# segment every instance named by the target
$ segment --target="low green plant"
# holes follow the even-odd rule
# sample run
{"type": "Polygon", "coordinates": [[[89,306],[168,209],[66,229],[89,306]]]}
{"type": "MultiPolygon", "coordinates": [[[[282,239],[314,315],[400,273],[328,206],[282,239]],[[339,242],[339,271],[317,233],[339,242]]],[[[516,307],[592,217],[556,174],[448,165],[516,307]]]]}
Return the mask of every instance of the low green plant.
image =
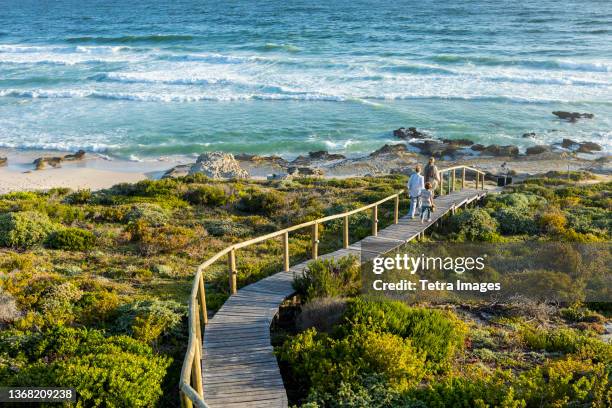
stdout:
{"type": "Polygon", "coordinates": [[[226,195],[225,191],[222,187],[214,185],[200,185],[188,191],[184,194],[184,199],[192,205],[203,205],[215,207],[222,206],[228,203],[229,199],[228,195],[226,195]]]}
{"type": "Polygon", "coordinates": [[[21,212],[13,212],[0,214],[0,246],[16,248],[28,248],[41,243],[47,236],[51,232],[56,228],[47,215],[34,211],[25,211],[21,212]]]}
{"type": "Polygon", "coordinates": [[[287,201],[285,194],[279,191],[275,191],[263,190],[255,188],[250,188],[243,192],[239,200],[236,205],[236,208],[240,211],[248,213],[261,214],[268,216],[272,216],[281,210],[286,205],[287,201]]]}
{"type": "Polygon", "coordinates": [[[115,327],[120,331],[132,335],[133,337],[146,343],[154,343],[161,335],[167,335],[175,330],[179,327],[184,311],[183,307],[174,301],[146,300],[133,302],[122,306],[117,309],[118,317],[115,327]]]}
{"type": "Polygon", "coordinates": [[[450,223],[452,228],[457,234],[459,238],[471,241],[489,241],[494,240],[497,232],[498,223],[486,210],[478,208],[473,208],[462,211],[451,217],[450,223]]]}
{"type": "Polygon", "coordinates": [[[57,249],[73,251],[83,251],[90,250],[95,245],[96,239],[95,235],[90,231],[77,228],[61,228],[49,234],[45,241],[45,246],[52,249],[57,249]]]}
{"type": "Polygon", "coordinates": [[[356,257],[352,256],[347,256],[337,260],[333,259],[320,259],[310,262],[302,275],[295,277],[293,285],[296,291],[307,301],[316,298],[354,295],[358,293],[361,284],[360,279],[360,266],[356,257]]]}

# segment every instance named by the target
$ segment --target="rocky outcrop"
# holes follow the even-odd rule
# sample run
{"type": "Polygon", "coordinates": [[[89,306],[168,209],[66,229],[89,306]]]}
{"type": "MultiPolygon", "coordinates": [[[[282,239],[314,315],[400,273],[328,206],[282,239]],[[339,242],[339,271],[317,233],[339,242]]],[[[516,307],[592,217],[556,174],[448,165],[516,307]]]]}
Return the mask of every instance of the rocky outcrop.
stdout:
{"type": "Polygon", "coordinates": [[[412,127],[406,128],[402,127],[393,131],[393,135],[398,138],[406,140],[413,139],[421,139],[429,137],[425,134],[419,131],[414,127],[412,127]]]}
{"type": "Polygon", "coordinates": [[[299,156],[291,162],[291,164],[300,165],[307,165],[315,161],[330,161],[343,160],[347,158],[343,155],[339,154],[333,154],[323,150],[321,151],[308,152],[308,156],[299,156]]]}
{"type": "Polygon", "coordinates": [[[468,139],[442,139],[442,142],[446,144],[464,147],[470,146],[474,144],[474,142],[468,139]]]}
{"type": "Polygon", "coordinates": [[[550,147],[545,145],[535,145],[537,146],[533,146],[526,149],[526,154],[529,155],[535,155],[540,154],[551,151],[550,147]]]}
{"type": "Polygon", "coordinates": [[[75,153],[63,156],[45,157],[41,157],[34,160],[33,164],[36,170],[41,170],[49,166],[56,168],[61,167],[61,163],[65,161],[76,161],[84,159],[86,153],[82,150],[80,150],[75,153]]]}
{"type": "Polygon", "coordinates": [[[441,157],[448,156],[453,157],[460,148],[461,150],[461,146],[456,145],[452,144],[446,144],[439,141],[431,140],[427,140],[420,142],[412,142],[409,144],[415,147],[419,150],[421,154],[438,158],[443,158],[441,157]]]}
{"type": "Polygon", "coordinates": [[[473,151],[481,152],[484,151],[486,147],[484,145],[480,144],[475,144],[470,147],[473,151]]]}
{"type": "Polygon", "coordinates": [[[393,154],[397,155],[402,154],[407,152],[407,148],[405,144],[402,143],[398,144],[386,144],[382,147],[373,152],[368,156],[373,157],[377,157],[377,156],[393,154]]]}
{"type": "Polygon", "coordinates": [[[248,172],[242,168],[232,154],[220,152],[208,152],[200,155],[195,164],[189,169],[189,174],[203,174],[208,177],[215,179],[241,179],[248,178],[248,172]]]}
{"type": "Polygon", "coordinates": [[[536,137],[536,133],[534,132],[530,132],[528,133],[524,133],[522,136],[522,138],[534,138],[536,137]]]}
{"type": "Polygon", "coordinates": [[[591,153],[595,151],[601,151],[602,147],[598,144],[593,142],[583,142],[579,144],[579,146],[576,152],[583,153],[591,153]]]}
{"type": "Polygon", "coordinates": [[[235,159],[239,161],[256,163],[259,164],[266,164],[284,166],[288,165],[288,161],[279,156],[273,155],[267,156],[263,156],[251,154],[240,154],[235,156],[235,159]]]}
{"type": "Polygon", "coordinates": [[[578,119],[585,118],[591,119],[594,118],[594,114],[590,113],[568,112],[566,111],[554,111],[553,114],[561,119],[566,120],[572,122],[576,122],[578,119]]]}
{"type": "Polygon", "coordinates": [[[188,175],[193,165],[191,164],[187,164],[183,165],[178,165],[166,171],[162,177],[163,178],[171,178],[180,177],[188,175]]]}
{"type": "Polygon", "coordinates": [[[493,144],[488,146],[482,150],[482,153],[494,156],[516,156],[520,153],[518,147],[511,145],[497,145],[493,144]]]}
{"type": "Polygon", "coordinates": [[[8,163],[8,158],[4,157],[0,157],[0,167],[6,166],[8,163]]]}
{"type": "Polygon", "coordinates": [[[317,177],[325,175],[324,174],[323,170],[317,168],[305,167],[292,166],[287,168],[287,173],[290,175],[294,177],[305,176],[313,176],[317,177]]]}
{"type": "Polygon", "coordinates": [[[601,151],[602,147],[598,144],[594,142],[578,142],[568,138],[564,138],[561,143],[561,147],[575,151],[581,153],[592,153],[596,151],[601,151]]]}

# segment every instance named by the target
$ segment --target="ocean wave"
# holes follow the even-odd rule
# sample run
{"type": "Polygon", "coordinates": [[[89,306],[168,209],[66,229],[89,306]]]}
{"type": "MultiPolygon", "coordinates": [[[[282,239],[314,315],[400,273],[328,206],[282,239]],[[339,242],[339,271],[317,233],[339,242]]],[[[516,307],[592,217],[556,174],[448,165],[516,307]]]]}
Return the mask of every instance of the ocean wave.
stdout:
{"type": "Polygon", "coordinates": [[[107,153],[108,151],[121,147],[115,144],[95,143],[83,144],[84,143],[63,141],[51,142],[40,142],[42,141],[30,142],[20,141],[10,142],[2,141],[0,145],[1,148],[17,149],[61,151],[70,152],[74,152],[79,150],[83,150],[87,152],[98,153],[107,153]]]}
{"type": "Polygon", "coordinates": [[[5,53],[21,54],[44,53],[56,53],[63,54],[74,53],[97,54],[113,54],[124,51],[132,50],[132,47],[124,46],[54,46],[32,45],[8,44],[0,44],[0,52],[5,53]]]}
{"type": "Polygon", "coordinates": [[[87,43],[106,44],[129,43],[162,43],[180,41],[190,41],[195,39],[195,37],[190,35],[182,35],[170,34],[164,35],[159,34],[155,35],[135,35],[111,37],[105,37],[99,36],[95,37],[91,36],[77,37],[72,37],[66,38],[66,42],[71,43],[87,43]]]}
{"type": "Polygon", "coordinates": [[[157,57],[159,60],[174,61],[200,62],[228,64],[237,64],[247,62],[275,62],[273,59],[257,56],[237,56],[218,54],[213,53],[211,54],[194,54],[172,55],[160,55],[157,57]]]}
{"type": "Polygon", "coordinates": [[[246,49],[250,49],[258,51],[266,52],[275,51],[285,51],[291,53],[301,52],[300,48],[292,44],[283,44],[271,43],[267,43],[263,45],[249,46],[245,46],[241,48],[246,49]]]}
{"type": "Polygon", "coordinates": [[[430,58],[434,62],[446,64],[469,64],[491,66],[523,66],[532,68],[547,69],[565,69],[581,71],[600,72],[612,72],[612,61],[582,61],[560,60],[544,60],[518,59],[478,56],[444,55],[438,55],[430,58]]]}
{"type": "MultiPolygon", "coordinates": [[[[336,102],[363,103],[367,104],[371,101],[396,100],[453,100],[502,102],[519,103],[566,103],[571,101],[559,98],[535,96],[487,95],[439,95],[426,93],[405,95],[391,94],[351,96],[317,93],[313,92],[274,93],[201,94],[203,93],[183,94],[140,92],[106,92],[94,90],[24,90],[6,89],[0,91],[0,97],[9,97],[39,99],[88,98],[114,100],[120,100],[140,102],[163,102],[238,101],[256,100],[265,101],[313,101],[336,102]]],[[[608,102],[581,100],[570,102],[581,103],[589,103],[608,104],[608,102]]]]}

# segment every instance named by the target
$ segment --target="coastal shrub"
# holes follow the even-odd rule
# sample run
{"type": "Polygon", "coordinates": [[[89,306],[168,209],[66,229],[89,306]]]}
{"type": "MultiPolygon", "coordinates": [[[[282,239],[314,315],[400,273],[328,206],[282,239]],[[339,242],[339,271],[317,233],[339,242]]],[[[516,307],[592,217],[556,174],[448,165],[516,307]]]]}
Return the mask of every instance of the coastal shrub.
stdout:
{"type": "Polygon", "coordinates": [[[359,297],[349,302],[343,318],[343,324],[344,330],[352,330],[351,327],[362,325],[367,327],[371,330],[390,333],[410,339],[415,348],[425,354],[428,366],[434,371],[443,371],[447,369],[456,353],[463,349],[467,331],[465,324],[452,313],[429,309],[410,307],[401,302],[369,300],[359,297]]]}
{"type": "Polygon", "coordinates": [[[361,286],[360,277],[360,266],[358,260],[353,256],[347,256],[337,260],[333,259],[318,259],[309,263],[303,274],[295,277],[293,284],[294,289],[307,301],[316,298],[331,297],[344,295],[348,296],[357,294],[361,286]]]}
{"type": "Polygon", "coordinates": [[[501,208],[494,213],[495,218],[499,224],[499,230],[504,234],[509,234],[513,235],[518,234],[533,234],[537,232],[537,226],[535,223],[533,216],[527,208],[520,209],[518,208],[501,208]]]}
{"type": "Polygon", "coordinates": [[[162,226],[169,222],[169,216],[168,211],[156,204],[144,203],[140,203],[132,206],[123,218],[123,222],[128,224],[130,223],[141,222],[145,223],[149,226],[156,227],[162,226]]]}
{"type": "Polygon", "coordinates": [[[0,337],[0,354],[5,353],[10,357],[15,358],[20,355],[21,363],[12,370],[0,371],[0,383],[9,386],[50,386],[75,388],[78,396],[79,406],[140,407],[154,407],[162,395],[161,385],[171,361],[169,358],[154,354],[151,348],[140,341],[124,336],[115,336],[105,337],[103,331],[59,327],[43,333],[20,334],[8,333],[0,337]]]}
{"type": "Polygon", "coordinates": [[[464,210],[451,217],[450,223],[453,230],[457,233],[459,238],[474,241],[489,241],[493,239],[497,231],[497,221],[491,217],[486,210],[478,208],[464,210]]]}
{"type": "Polygon", "coordinates": [[[240,211],[251,214],[260,214],[268,216],[274,215],[284,207],[286,203],[286,197],[284,193],[279,191],[273,191],[250,188],[242,193],[240,198],[235,207],[240,211]]]}
{"type": "Polygon", "coordinates": [[[244,237],[248,235],[251,231],[248,227],[241,223],[233,221],[229,219],[224,219],[220,220],[210,220],[205,222],[204,226],[207,232],[211,235],[217,237],[231,236],[234,237],[244,237]]]}
{"type": "Polygon", "coordinates": [[[184,194],[184,199],[192,205],[221,206],[226,205],[230,198],[227,196],[225,191],[222,187],[213,185],[202,185],[188,191],[184,194]]]}
{"type": "Polygon", "coordinates": [[[95,244],[96,238],[94,234],[90,231],[77,228],[63,228],[52,232],[47,237],[45,241],[45,246],[52,249],[57,249],[73,251],[83,251],[90,250],[95,244]]]}
{"type": "Polygon", "coordinates": [[[567,224],[567,220],[563,212],[558,209],[554,208],[549,208],[544,211],[538,214],[537,219],[538,224],[542,232],[552,234],[558,234],[563,232],[567,224]]]}
{"type": "Polygon", "coordinates": [[[160,336],[167,335],[175,330],[179,327],[184,311],[182,306],[173,301],[149,300],[137,301],[121,306],[117,310],[118,316],[115,326],[116,330],[126,333],[141,341],[148,343],[154,343],[160,336]]]}
{"type": "Polygon", "coordinates": [[[549,329],[537,327],[529,324],[523,324],[519,330],[519,335],[522,341],[530,348],[534,350],[543,350],[553,352],[573,353],[578,351],[582,347],[589,342],[588,336],[574,329],[566,328],[559,328],[549,329]]]}
{"type": "Polygon", "coordinates": [[[302,307],[296,322],[296,326],[302,331],[307,329],[313,327],[319,332],[331,332],[335,325],[339,322],[343,315],[346,308],[346,299],[335,297],[328,297],[326,298],[319,298],[313,299],[302,307]]]}
{"type": "Polygon", "coordinates": [[[0,246],[18,248],[26,248],[31,247],[42,242],[47,235],[55,229],[54,225],[50,220],[47,215],[34,211],[23,211],[10,213],[0,214],[0,246]]]}
{"type": "Polygon", "coordinates": [[[365,330],[356,330],[344,337],[336,339],[325,334],[317,334],[316,329],[310,329],[285,342],[277,351],[279,358],[288,364],[295,376],[307,382],[310,386],[310,392],[323,393],[336,393],[341,384],[359,384],[364,376],[381,375],[388,387],[398,391],[405,391],[415,387],[424,376],[424,355],[416,351],[409,340],[389,333],[383,333],[365,330]]]}
{"type": "Polygon", "coordinates": [[[149,255],[160,253],[167,253],[181,250],[187,247],[192,240],[197,236],[203,236],[201,228],[191,229],[185,227],[175,226],[165,226],[158,228],[151,228],[140,225],[136,237],[139,243],[139,249],[142,254],[149,255]]]}
{"type": "Polygon", "coordinates": [[[61,325],[72,322],[75,319],[74,308],[75,303],[81,299],[83,293],[76,285],[71,282],[64,282],[60,284],[53,286],[48,290],[43,293],[38,303],[38,308],[42,313],[44,321],[50,326],[61,325]]]}
{"type": "Polygon", "coordinates": [[[87,189],[78,190],[73,192],[69,194],[64,198],[64,202],[69,204],[78,205],[87,204],[91,200],[92,196],[91,190],[87,189]]]}

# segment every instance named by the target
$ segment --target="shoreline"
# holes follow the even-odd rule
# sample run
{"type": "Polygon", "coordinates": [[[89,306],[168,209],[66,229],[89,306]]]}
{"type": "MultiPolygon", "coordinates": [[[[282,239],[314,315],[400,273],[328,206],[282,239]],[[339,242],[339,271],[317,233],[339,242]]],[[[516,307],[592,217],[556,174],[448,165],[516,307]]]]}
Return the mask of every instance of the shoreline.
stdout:
{"type": "MultiPolygon", "coordinates": [[[[58,187],[69,188],[73,190],[84,189],[98,190],[108,188],[120,183],[132,183],[147,179],[159,179],[172,169],[188,168],[196,161],[196,157],[183,155],[165,156],[137,161],[111,157],[95,152],[87,152],[82,160],[63,162],[58,168],[48,167],[42,170],[35,170],[34,160],[43,157],[60,157],[73,152],[42,150],[26,150],[10,148],[0,148],[0,156],[8,159],[8,164],[0,168],[0,194],[18,191],[46,190],[58,187]]],[[[395,143],[386,145],[374,152],[360,157],[346,157],[324,151],[307,153],[291,160],[276,156],[263,156],[244,154],[234,155],[241,167],[248,172],[248,179],[263,180],[286,175],[288,167],[295,166],[315,172],[311,175],[327,178],[359,177],[401,173],[406,174],[418,163],[424,164],[429,155],[412,148],[409,142],[399,140],[395,143]]],[[[524,176],[544,173],[552,171],[585,170],[605,175],[612,173],[608,152],[596,155],[569,154],[565,151],[555,150],[536,155],[494,156],[466,152],[456,157],[445,157],[438,159],[439,168],[461,163],[476,166],[489,173],[499,173],[502,164],[506,163],[517,179],[524,176]]]]}

